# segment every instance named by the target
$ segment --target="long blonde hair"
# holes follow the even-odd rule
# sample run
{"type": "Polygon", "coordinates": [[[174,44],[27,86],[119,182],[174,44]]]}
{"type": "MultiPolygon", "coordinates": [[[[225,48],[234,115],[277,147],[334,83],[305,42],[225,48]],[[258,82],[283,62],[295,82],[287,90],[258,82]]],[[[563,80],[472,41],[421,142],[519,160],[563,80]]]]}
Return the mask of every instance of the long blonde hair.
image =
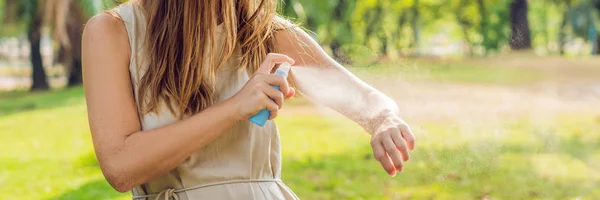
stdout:
{"type": "Polygon", "coordinates": [[[292,24],[277,16],[276,9],[276,0],[178,0],[174,2],[167,0],[146,0],[141,3],[148,18],[146,45],[149,65],[138,86],[141,115],[153,112],[157,112],[161,101],[165,102],[172,113],[176,114],[180,118],[197,113],[213,104],[215,89],[216,70],[231,58],[235,48],[240,48],[242,53],[239,67],[246,67],[249,73],[254,73],[268,53],[276,52],[273,34],[278,30],[289,28],[292,24]],[[218,23],[222,23],[224,42],[221,52],[215,52],[215,37],[218,23]]]}

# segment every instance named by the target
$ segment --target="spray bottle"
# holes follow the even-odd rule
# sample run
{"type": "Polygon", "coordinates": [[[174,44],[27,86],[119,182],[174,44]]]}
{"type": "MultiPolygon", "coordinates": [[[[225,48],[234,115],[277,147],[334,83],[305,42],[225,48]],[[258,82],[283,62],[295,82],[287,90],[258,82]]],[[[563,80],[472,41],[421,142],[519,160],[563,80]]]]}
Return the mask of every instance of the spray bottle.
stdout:
{"type": "MultiPolygon", "coordinates": [[[[259,126],[263,127],[269,118],[270,116],[270,112],[268,109],[264,109],[260,111],[260,112],[253,116],[249,118],[249,121],[253,122],[259,126]]],[[[291,65],[290,63],[285,62],[281,64],[275,72],[275,74],[287,78],[291,65]]],[[[274,88],[279,90],[281,89],[277,86],[271,86],[274,88]]]]}

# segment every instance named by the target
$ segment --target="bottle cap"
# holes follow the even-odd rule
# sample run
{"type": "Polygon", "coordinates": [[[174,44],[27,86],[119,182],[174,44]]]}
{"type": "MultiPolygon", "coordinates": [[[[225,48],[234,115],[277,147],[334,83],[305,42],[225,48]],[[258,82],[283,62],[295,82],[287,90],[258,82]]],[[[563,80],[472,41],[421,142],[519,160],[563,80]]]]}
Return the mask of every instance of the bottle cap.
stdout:
{"type": "Polygon", "coordinates": [[[291,69],[291,64],[286,62],[285,62],[281,64],[280,65],[276,71],[275,72],[276,75],[287,77],[289,73],[290,67],[291,69]]]}

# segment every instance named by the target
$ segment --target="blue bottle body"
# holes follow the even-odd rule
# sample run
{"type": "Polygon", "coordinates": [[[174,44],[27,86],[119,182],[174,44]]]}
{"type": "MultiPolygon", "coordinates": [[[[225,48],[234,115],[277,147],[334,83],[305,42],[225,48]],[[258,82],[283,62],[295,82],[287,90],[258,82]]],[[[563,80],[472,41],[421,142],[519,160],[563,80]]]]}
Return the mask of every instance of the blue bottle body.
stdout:
{"type": "MultiPolygon", "coordinates": [[[[270,112],[268,109],[264,109],[260,111],[255,115],[249,118],[249,120],[259,126],[264,127],[270,116],[270,112]]],[[[289,71],[291,66],[291,64],[287,63],[282,63],[278,69],[276,70],[275,74],[280,76],[287,77],[289,71]]],[[[278,90],[280,90],[279,86],[273,86],[272,84],[272,87],[278,90]]]]}
{"type": "MultiPolygon", "coordinates": [[[[260,111],[259,112],[259,113],[249,118],[250,121],[258,125],[259,126],[264,127],[270,116],[270,112],[268,109],[264,109],[260,111]]],[[[281,89],[277,86],[271,86],[274,88],[278,90],[280,90],[281,89]]]]}

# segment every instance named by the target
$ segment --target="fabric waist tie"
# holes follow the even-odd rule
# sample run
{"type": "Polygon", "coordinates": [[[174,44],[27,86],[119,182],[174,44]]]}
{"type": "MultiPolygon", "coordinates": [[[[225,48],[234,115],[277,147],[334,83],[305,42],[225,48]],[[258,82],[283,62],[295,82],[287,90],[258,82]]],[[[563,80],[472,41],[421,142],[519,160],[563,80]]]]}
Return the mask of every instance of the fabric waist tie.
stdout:
{"type": "Polygon", "coordinates": [[[164,200],[169,200],[172,198],[176,200],[179,200],[177,193],[203,188],[221,185],[240,183],[244,183],[265,182],[274,182],[280,185],[283,185],[281,180],[277,179],[242,179],[240,180],[232,180],[216,182],[198,185],[186,188],[178,189],[166,189],[156,194],[142,195],[134,195],[133,200],[150,198],[155,196],[155,200],[161,199],[159,198],[164,195],[164,200]]]}

